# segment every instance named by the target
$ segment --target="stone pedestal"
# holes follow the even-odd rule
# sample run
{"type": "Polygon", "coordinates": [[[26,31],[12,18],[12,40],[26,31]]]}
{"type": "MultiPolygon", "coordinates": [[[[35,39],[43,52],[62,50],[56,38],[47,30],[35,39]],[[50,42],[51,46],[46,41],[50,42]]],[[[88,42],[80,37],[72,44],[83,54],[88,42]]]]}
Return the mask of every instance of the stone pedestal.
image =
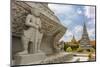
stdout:
{"type": "Polygon", "coordinates": [[[45,59],[46,57],[47,56],[43,53],[37,53],[35,54],[30,54],[20,55],[16,55],[15,58],[15,63],[13,64],[18,65],[23,65],[34,64],[32,63],[36,64],[40,61],[45,59]]]}

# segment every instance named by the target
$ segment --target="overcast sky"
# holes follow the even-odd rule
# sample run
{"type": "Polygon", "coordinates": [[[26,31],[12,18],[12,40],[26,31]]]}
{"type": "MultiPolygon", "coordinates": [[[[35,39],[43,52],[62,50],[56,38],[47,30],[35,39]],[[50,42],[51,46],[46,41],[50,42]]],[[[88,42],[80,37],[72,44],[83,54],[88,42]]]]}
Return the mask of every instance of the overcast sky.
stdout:
{"type": "Polygon", "coordinates": [[[48,5],[49,7],[55,14],[60,20],[62,24],[63,25],[68,28],[68,29],[64,35],[61,39],[62,40],[66,41],[70,41],[71,40],[73,35],[75,36],[76,40],[79,40],[81,38],[83,25],[85,23],[86,24],[88,33],[91,40],[95,40],[95,7],[93,6],[87,6],[73,5],[69,5],[55,4],[50,4],[48,5]]]}

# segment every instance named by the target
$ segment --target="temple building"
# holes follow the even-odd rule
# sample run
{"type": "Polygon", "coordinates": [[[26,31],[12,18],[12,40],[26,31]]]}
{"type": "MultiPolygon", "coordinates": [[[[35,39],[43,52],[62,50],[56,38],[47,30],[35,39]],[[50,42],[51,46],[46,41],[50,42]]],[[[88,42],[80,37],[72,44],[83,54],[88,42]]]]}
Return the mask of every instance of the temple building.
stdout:
{"type": "Polygon", "coordinates": [[[75,38],[75,36],[73,34],[72,40],[69,42],[67,42],[68,45],[73,46],[78,45],[79,44],[75,38]]]}
{"type": "Polygon", "coordinates": [[[73,37],[71,41],[72,43],[76,44],[77,42],[74,35],[73,36],[73,37]]]}
{"type": "Polygon", "coordinates": [[[82,38],[80,40],[80,46],[84,49],[90,49],[91,48],[90,41],[87,30],[85,22],[83,26],[83,31],[82,38]]]}

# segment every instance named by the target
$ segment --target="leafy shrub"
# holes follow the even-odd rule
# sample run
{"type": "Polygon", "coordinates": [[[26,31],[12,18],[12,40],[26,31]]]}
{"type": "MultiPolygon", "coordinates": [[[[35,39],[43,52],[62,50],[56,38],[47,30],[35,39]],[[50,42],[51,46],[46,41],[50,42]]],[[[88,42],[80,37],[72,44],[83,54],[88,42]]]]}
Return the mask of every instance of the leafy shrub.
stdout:
{"type": "Polygon", "coordinates": [[[64,51],[66,51],[67,47],[67,45],[64,45],[64,51]]]}
{"type": "Polygon", "coordinates": [[[76,49],[80,46],[76,44],[74,45],[69,46],[73,49],[71,50],[78,50],[76,49]]]}
{"type": "Polygon", "coordinates": [[[77,50],[77,52],[82,52],[83,50],[80,46],[77,50]]]}
{"type": "Polygon", "coordinates": [[[68,52],[72,52],[72,48],[70,47],[69,47],[65,50],[68,52]]]}
{"type": "Polygon", "coordinates": [[[92,55],[91,51],[88,55],[89,59],[93,58],[92,57],[92,55]]]}
{"type": "Polygon", "coordinates": [[[92,48],[91,47],[90,52],[94,52],[95,50],[96,49],[92,48]]]}

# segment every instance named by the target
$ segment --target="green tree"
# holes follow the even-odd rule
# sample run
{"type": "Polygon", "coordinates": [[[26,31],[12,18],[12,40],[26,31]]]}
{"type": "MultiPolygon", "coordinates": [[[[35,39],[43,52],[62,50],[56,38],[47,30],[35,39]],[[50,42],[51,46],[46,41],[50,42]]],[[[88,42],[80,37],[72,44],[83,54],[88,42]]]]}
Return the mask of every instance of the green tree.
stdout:
{"type": "Polygon", "coordinates": [[[70,47],[69,47],[65,50],[68,52],[72,52],[72,48],[70,47]]]}
{"type": "Polygon", "coordinates": [[[64,51],[66,51],[66,50],[69,46],[69,44],[68,43],[64,43],[64,51]]]}
{"type": "Polygon", "coordinates": [[[77,45],[73,45],[71,46],[72,50],[75,50],[73,51],[78,50],[76,49],[80,46],[76,44],[77,45]]]}
{"type": "Polygon", "coordinates": [[[64,43],[64,51],[66,51],[67,47],[66,43],[65,45],[64,43]]]}
{"type": "Polygon", "coordinates": [[[90,61],[92,58],[92,53],[91,51],[88,55],[88,60],[90,61]]]}
{"type": "Polygon", "coordinates": [[[77,52],[82,52],[83,50],[80,46],[77,50],[77,52]]]}
{"type": "Polygon", "coordinates": [[[91,47],[90,52],[94,52],[95,50],[96,49],[92,48],[91,47]]]}

